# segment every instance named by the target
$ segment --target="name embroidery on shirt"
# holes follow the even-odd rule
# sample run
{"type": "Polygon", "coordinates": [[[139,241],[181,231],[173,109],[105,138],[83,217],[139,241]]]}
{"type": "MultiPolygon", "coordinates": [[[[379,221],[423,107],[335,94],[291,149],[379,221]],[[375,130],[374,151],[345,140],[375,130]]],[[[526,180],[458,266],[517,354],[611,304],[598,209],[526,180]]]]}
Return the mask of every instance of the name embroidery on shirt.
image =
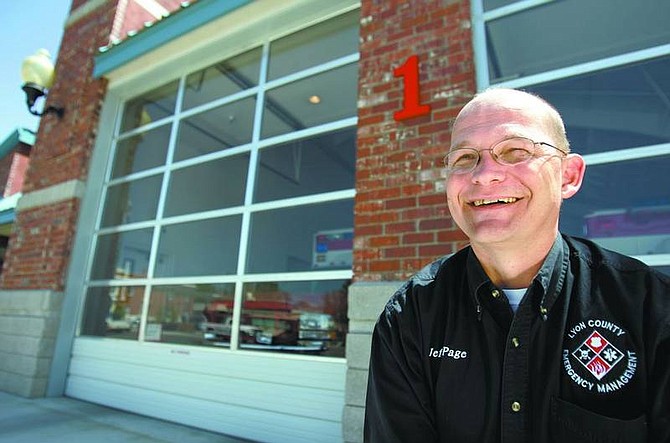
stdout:
{"type": "Polygon", "coordinates": [[[432,358],[451,358],[456,360],[464,358],[467,358],[467,351],[463,350],[459,350],[453,349],[448,346],[444,346],[441,348],[436,349],[431,346],[428,356],[432,358]]]}
{"type": "Polygon", "coordinates": [[[568,347],[563,349],[562,357],[563,367],[567,375],[573,383],[591,392],[603,394],[612,393],[624,388],[634,377],[637,366],[637,355],[631,347],[625,330],[611,321],[600,319],[589,319],[580,322],[568,329],[565,341],[568,347]]]}

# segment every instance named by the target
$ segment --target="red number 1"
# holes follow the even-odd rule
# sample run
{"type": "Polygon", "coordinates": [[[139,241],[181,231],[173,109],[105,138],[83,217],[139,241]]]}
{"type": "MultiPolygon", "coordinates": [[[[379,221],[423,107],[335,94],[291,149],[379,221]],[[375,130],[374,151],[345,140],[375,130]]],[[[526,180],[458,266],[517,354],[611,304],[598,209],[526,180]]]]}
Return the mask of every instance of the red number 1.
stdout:
{"type": "Polygon", "coordinates": [[[431,110],[430,105],[420,105],[419,76],[419,64],[417,55],[413,55],[408,58],[404,64],[398,67],[393,71],[394,77],[403,77],[403,109],[393,114],[396,121],[404,120],[429,114],[431,110]]]}

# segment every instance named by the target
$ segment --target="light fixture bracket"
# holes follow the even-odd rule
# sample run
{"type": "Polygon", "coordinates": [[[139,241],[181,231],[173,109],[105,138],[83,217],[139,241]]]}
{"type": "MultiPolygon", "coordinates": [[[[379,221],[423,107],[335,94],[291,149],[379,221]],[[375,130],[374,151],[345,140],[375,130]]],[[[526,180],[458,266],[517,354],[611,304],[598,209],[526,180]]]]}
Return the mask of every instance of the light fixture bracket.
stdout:
{"type": "Polygon", "coordinates": [[[55,113],[59,119],[63,117],[65,111],[63,107],[48,106],[40,112],[35,107],[37,101],[40,97],[44,97],[47,93],[46,89],[35,83],[25,83],[22,88],[26,95],[26,103],[31,114],[41,117],[43,115],[50,113],[55,113]]]}

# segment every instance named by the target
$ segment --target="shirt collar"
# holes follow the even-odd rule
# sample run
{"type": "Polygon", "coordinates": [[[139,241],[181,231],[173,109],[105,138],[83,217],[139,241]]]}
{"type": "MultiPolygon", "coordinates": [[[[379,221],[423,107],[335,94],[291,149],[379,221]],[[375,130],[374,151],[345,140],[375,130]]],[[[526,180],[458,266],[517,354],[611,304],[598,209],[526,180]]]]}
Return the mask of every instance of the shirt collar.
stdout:
{"type": "MultiPolygon", "coordinates": [[[[545,319],[562,290],[569,265],[568,256],[565,252],[568,248],[563,237],[559,234],[556,238],[539,271],[530,286],[535,286],[539,292],[536,299],[540,299],[539,308],[540,315],[545,319]]],[[[480,291],[484,288],[491,291],[495,287],[483,269],[473,250],[469,249],[466,266],[469,289],[478,313],[481,314],[482,308],[479,297],[480,291]]]]}

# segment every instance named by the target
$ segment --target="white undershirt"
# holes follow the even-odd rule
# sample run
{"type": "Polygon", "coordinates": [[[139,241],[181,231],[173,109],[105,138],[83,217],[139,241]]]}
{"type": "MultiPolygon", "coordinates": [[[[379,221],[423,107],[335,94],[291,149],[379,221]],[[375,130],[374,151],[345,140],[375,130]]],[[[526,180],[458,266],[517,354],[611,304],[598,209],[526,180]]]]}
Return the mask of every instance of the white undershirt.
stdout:
{"type": "Polygon", "coordinates": [[[527,287],[522,289],[503,289],[503,291],[507,297],[510,305],[514,313],[516,313],[518,307],[523,297],[527,290],[527,287]]]}

